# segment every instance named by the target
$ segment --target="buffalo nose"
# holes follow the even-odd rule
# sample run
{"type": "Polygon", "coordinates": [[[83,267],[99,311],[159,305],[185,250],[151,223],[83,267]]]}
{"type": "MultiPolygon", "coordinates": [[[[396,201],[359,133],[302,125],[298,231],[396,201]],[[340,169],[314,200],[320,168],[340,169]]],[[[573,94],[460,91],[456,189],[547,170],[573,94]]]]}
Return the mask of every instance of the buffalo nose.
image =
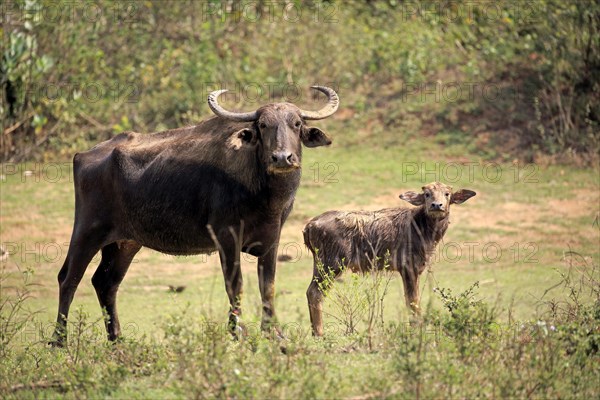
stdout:
{"type": "Polygon", "coordinates": [[[293,155],[291,152],[279,151],[277,152],[273,152],[271,158],[271,160],[275,167],[282,168],[288,167],[292,165],[293,165],[293,155]]]}

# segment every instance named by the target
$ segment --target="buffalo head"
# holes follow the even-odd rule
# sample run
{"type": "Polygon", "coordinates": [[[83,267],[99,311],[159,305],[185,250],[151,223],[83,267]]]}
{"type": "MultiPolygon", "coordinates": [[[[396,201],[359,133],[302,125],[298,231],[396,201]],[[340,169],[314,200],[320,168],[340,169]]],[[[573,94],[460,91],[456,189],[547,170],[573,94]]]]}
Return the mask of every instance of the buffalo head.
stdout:
{"type": "Polygon", "coordinates": [[[302,144],[308,147],[316,147],[331,144],[331,139],[319,128],[306,126],[306,121],[323,119],[329,117],[339,108],[339,98],[335,91],[327,87],[319,86],[312,87],[328,96],[328,103],[320,111],[305,111],[290,103],[277,103],[265,105],[253,112],[238,113],[225,110],[218,103],[217,97],[228,90],[220,90],[212,92],[208,97],[208,104],[212,111],[219,117],[236,122],[251,122],[252,124],[233,133],[228,141],[229,146],[235,150],[246,149],[256,149],[267,170],[271,174],[287,173],[299,169],[301,160],[302,144]]]}

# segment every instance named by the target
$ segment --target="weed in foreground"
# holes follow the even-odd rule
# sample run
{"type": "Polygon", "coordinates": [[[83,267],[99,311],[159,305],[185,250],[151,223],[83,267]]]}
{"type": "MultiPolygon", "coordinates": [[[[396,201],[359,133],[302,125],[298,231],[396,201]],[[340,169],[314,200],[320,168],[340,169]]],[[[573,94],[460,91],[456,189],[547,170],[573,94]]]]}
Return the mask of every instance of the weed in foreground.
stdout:
{"type": "MultiPolygon", "coordinates": [[[[330,398],[359,397],[364,398],[515,397],[560,398],[569,397],[598,398],[600,318],[599,266],[572,254],[565,254],[565,268],[559,269],[560,283],[551,289],[566,293],[566,300],[543,299],[538,314],[528,321],[500,322],[497,308],[480,299],[476,282],[465,291],[456,294],[444,287],[436,291],[444,308],[425,312],[422,323],[413,325],[385,321],[377,308],[366,308],[353,334],[345,335],[345,322],[337,335],[329,331],[324,340],[301,334],[294,335],[286,353],[282,352],[278,341],[268,337],[259,330],[251,330],[239,341],[232,340],[225,324],[215,324],[206,316],[199,318],[186,310],[168,315],[162,327],[164,335],[160,340],[144,337],[126,338],[116,343],[106,342],[102,322],[80,311],[73,313],[69,327],[71,334],[67,349],[54,349],[46,345],[44,338],[22,342],[14,331],[4,350],[7,356],[0,358],[0,394],[1,398],[24,397],[107,397],[266,398],[330,398]],[[369,336],[377,340],[370,344],[369,336]]],[[[363,285],[345,285],[344,290],[370,291],[371,300],[363,300],[372,305],[383,301],[387,288],[386,278],[381,278],[379,290],[369,287],[376,281],[367,276],[363,285]]],[[[10,294],[2,313],[20,318],[27,301],[17,302],[19,291],[10,294]],[[11,313],[10,307],[22,307],[11,313]]],[[[337,315],[342,321],[348,316],[337,315]]]]}

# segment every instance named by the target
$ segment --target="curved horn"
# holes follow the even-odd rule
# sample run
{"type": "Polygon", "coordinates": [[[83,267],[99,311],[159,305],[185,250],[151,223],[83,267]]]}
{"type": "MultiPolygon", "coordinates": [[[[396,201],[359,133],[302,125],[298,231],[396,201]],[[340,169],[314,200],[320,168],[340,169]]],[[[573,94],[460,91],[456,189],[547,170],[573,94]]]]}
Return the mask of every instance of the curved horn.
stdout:
{"type": "Polygon", "coordinates": [[[208,104],[211,110],[218,116],[232,121],[241,122],[248,122],[255,121],[258,116],[256,111],[243,113],[239,113],[228,111],[222,108],[219,104],[217,98],[222,94],[229,90],[224,89],[211,92],[208,96],[208,104]]]}
{"type": "Polygon", "coordinates": [[[337,94],[333,89],[323,86],[311,86],[311,88],[320,91],[328,96],[328,103],[323,108],[318,111],[310,111],[300,110],[301,114],[301,117],[307,120],[318,120],[326,118],[330,116],[336,112],[339,106],[339,98],[337,94]]]}

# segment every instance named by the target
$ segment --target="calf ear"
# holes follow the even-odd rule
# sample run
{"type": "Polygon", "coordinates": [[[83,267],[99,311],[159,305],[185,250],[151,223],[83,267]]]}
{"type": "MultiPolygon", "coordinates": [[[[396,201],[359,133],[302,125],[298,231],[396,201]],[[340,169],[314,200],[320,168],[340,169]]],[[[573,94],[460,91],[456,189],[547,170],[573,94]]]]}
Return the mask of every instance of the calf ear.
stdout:
{"type": "Polygon", "coordinates": [[[404,200],[415,206],[419,206],[424,204],[424,197],[423,193],[417,193],[412,191],[408,191],[400,195],[400,199],[404,200]]]}
{"type": "Polygon", "coordinates": [[[233,133],[228,140],[227,143],[229,147],[235,150],[239,150],[243,147],[252,147],[256,144],[257,140],[257,134],[251,129],[245,128],[240,130],[233,133]]]}
{"type": "Polygon", "coordinates": [[[317,147],[321,146],[330,145],[332,141],[324,132],[317,128],[313,127],[308,127],[303,129],[301,135],[301,139],[303,144],[307,147],[317,147]]]}
{"type": "Polygon", "coordinates": [[[466,201],[470,198],[476,195],[476,192],[466,189],[462,189],[452,194],[451,200],[451,204],[460,204],[466,201]]]}

